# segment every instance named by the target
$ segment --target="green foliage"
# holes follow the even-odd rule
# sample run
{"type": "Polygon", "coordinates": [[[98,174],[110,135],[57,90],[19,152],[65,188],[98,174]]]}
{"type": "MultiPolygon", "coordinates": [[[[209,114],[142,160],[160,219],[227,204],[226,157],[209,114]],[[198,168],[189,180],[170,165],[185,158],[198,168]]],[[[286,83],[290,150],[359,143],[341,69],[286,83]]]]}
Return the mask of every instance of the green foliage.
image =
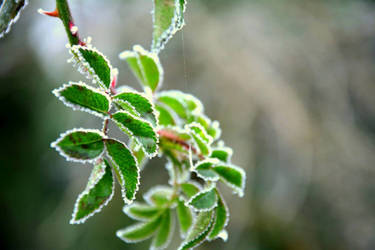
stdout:
{"type": "Polygon", "coordinates": [[[110,109],[110,103],[111,105],[110,97],[104,92],[96,90],[81,82],[79,83],[71,83],[53,91],[54,94],[68,106],[74,109],[90,112],[99,116],[107,116],[110,109]]]}
{"type": "MultiPolygon", "coordinates": [[[[142,93],[125,86],[116,87],[117,72],[103,54],[93,48],[91,44],[79,41],[68,46],[74,63],[78,66],[79,71],[98,84],[94,87],[81,82],[64,85],[52,92],[69,107],[85,111],[104,119],[102,130],[73,129],[63,134],[52,146],[68,160],[95,163],[86,188],[79,196],[76,203],[71,223],[83,223],[88,218],[102,209],[112,198],[114,190],[113,172],[121,188],[125,204],[124,213],[139,222],[117,231],[117,237],[128,243],[137,242],[152,238],[150,249],[166,249],[173,235],[177,216],[180,234],[183,240],[179,249],[191,249],[205,241],[220,238],[226,240],[227,234],[225,228],[229,220],[229,210],[219,190],[218,182],[222,182],[240,196],[243,195],[245,184],[245,171],[231,163],[232,150],[219,140],[221,135],[219,123],[206,117],[201,101],[195,97],[177,90],[159,91],[163,80],[163,70],[159,60],[158,54],[168,41],[184,24],[183,15],[185,8],[185,0],[154,0],[154,30],[151,53],[137,44],[132,51],[121,52],[120,58],[125,60],[143,88],[142,93]],[[169,185],[156,185],[144,194],[144,203],[134,202],[140,183],[140,169],[155,155],[167,158],[166,169],[169,175],[169,185]],[[114,122],[128,137],[128,144],[108,135],[108,122],[114,122]]],[[[70,40],[78,39],[74,34],[69,34],[70,40]]]]}
{"type": "Polygon", "coordinates": [[[126,60],[130,68],[140,83],[146,90],[150,89],[153,92],[155,92],[157,88],[161,86],[163,79],[163,70],[159,61],[157,54],[144,50],[140,45],[133,46],[133,51],[124,51],[119,55],[120,59],[126,60]]]}
{"type": "Polygon", "coordinates": [[[77,200],[73,214],[71,222],[73,224],[79,223],[83,223],[84,221],[95,213],[100,212],[101,208],[107,204],[112,198],[114,189],[114,185],[111,167],[106,160],[101,160],[95,165],[93,169],[86,188],[84,192],[80,194],[77,200]]]}

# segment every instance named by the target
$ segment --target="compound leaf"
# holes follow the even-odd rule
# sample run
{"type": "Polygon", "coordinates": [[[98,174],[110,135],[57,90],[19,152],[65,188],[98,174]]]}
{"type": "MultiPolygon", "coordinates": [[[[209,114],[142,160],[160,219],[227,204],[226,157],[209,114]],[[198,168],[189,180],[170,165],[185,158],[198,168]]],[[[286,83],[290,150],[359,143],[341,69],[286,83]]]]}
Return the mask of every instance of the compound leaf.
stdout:
{"type": "Polygon", "coordinates": [[[211,210],[216,207],[218,198],[216,192],[216,187],[212,187],[210,188],[202,191],[191,197],[187,204],[191,207],[196,211],[207,211],[211,210]]]}
{"type": "Polygon", "coordinates": [[[156,132],[152,126],[149,122],[130,114],[129,112],[123,111],[119,111],[112,115],[112,119],[117,123],[119,127],[135,139],[144,149],[146,153],[150,156],[154,156],[157,152],[157,144],[158,140],[156,132]]]}
{"type": "Polygon", "coordinates": [[[140,45],[136,45],[133,47],[133,51],[126,51],[122,52],[119,56],[121,60],[126,60],[133,73],[136,77],[143,87],[148,88],[153,92],[155,92],[157,88],[161,86],[163,79],[163,69],[161,65],[158,57],[156,53],[145,51],[140,45]]]}
{"type": "Polygon", "coordinates": [[[58,139],[50,145],[57,150],[60,154],[70,161],[83,162],[90,162],[95,160],[100,157],[104,150],[104,145],[103,140],[104,136],[99,130],[79,129],[73,129],[61,134],[59,139],[58,139]]]}
{"type": "Polygon", "coordinates": [[[90,217],[96,213],[100,212],[103,207],[112,199],[114,189],[114,185],[111,167],[105,159],[99,162],[101,163],[96,164],[93,169],[87,186],[84,192],[80,194],[76,202],[74,211],[70,223],[73,224],[83,223],[90,217]]]}
{"type": "Polygon", "coordinates": [[[122,143],[118,141],[111,139],[107,139],[105,142],[106,148],[109,156],[114,165],[114,168],[118,178],[118,180],[122,188],[122,195],[124,199],[125,203],[131,203],[135,197],[136,191],[138,190],[139,182],[139,169],[136,160],[128,148],[122,143]]]}
{"type": "Polygon", "coordinates": [[[71,60],[75,62],[78,67],[79,71],[87,77],[93,80],[94,83],[98,83],[102,88],[107,89],[109,88],[112,81],[114,73],[112,71],[112,67],[110,63],[106,57],[100,52],[96,49],[91,46],[72,45],[70,52],[73,56],[71,60]]]}
{"type": "Polygon", "coordinates": [[[80,110],[88,112],[98,116],[102,117],[106,116],[110,109],[111,104],[110,97],[106,93],[95,89],[81,82],[77,83],[70,82],[69,84],[65,84],[60,88],[54,90],[53,93],[66,105],[76,110],[80,110]]]}

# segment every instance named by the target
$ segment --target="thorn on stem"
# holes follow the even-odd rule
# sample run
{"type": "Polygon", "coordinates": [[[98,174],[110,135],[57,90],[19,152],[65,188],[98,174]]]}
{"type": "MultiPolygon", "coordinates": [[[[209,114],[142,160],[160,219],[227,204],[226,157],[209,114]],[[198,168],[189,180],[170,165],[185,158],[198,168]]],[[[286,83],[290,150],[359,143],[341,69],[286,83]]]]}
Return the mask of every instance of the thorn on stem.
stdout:
{"type": "Polygon", "coordinates": [[[60,17],[59,14],[58,10],[56,9],[53,11],[46,11],[40,8],[39,10],[38,8],[38,12],[41,14],[46,15],[51,17],[55,17],[59,18],[60,17]]]}

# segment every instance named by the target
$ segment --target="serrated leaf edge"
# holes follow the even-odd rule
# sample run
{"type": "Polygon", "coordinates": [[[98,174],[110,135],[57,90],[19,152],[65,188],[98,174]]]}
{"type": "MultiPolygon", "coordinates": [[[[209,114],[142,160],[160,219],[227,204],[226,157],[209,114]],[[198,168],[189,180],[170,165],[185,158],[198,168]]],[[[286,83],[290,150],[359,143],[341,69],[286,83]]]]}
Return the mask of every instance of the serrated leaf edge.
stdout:
{"type": "MultiPolygon", "coordinates": [[[[103,203],[96,209],[88,215],[78,220],[74,219],[78,211],[79,202],[84,195],[88,194],[91,189],[94,188],[105,174],[105,170],[100,176],[100,178],[97,178],[95,182],[84,190],[83,192],[79,194],[75,203],[74,208],[70,222],[70,224],[80,224],[84,223],[84,222],[95,214],[100,212],[102,209],[104,207],[110,202],[113,197],[115,188],[115,178],[112,171],[112,191],[110,195],[106,200],[104,203],[103,203]]],[[[107,167],[105,163],[104,164],[104,171],[106,167],[107,167]]],[[[90,180],[92,173],[91,174],[88,180],[90,180]]]]}
{"type": "MultiPolygon", "coordinates": [[[[238,194],[239,197],[243,197],[246,183],[246,172],[241,168],[235,165],[231,164],[227,164],[223,163],[225,164],[218,164],[218,165],[213,167],[213,171],[215,168],[216,167],[222,167],[220,166],[229,167],[235,169],[240,172],[243,177],[242,182],[242,184],[240,188],[230,183],[224,179],[220,177],[220,180],[228,186],[234,190],[234,193],[238,194]]],[[[218,175],[220,176],[219,173],[218,175]]]]}
{"type": "Polygon", "coordinates": [[[113,75],[114,69],[109,61],[106,56],[90,44],[85,45],[87,46],[78,45],[74,45],[72,46],[68,45],[69,51],[69,52],[72,56],[73,57],[67,61],[69,62],[73,62],[73,66],[77,68],[79,72],[83,75],[88,79],[93,80],[91,81],[95,84],[97,83],[100,87],[104,89],[108,89],[110,87],[105,86],[104,82],[99,78],[95,71],[85,59],[82,55],[82,53],[78,50],[80,49],[93,51],[103,57],[110,69],[110,81],[109,86],[113,80],[113,75]]]}
{"type": "Polygon", "coordinates": [[[196,198],[200,195],[204,193],[206,193],[211,191],[214,189],[216,189],[215,185],[211,185],[211,186],[202,190],[193,196],[187,201],[185,202],[185,206],[189,207],[190,208],[195,212],[205,212],[210,211],[216,207],[217,205],[218,198],[216,192],[215,193],[215,200],[214,204],[210,207],[205,209],[200,209],[196,208],[192,205],[190,203],[196,198]]]}
{"type": "MultiPolygon", "coordinates": [[[[124,51],[119,54],[119,58],[122,60],[125,60],[130,57],[135,57],[137,61],[138,66],[141,72],[143,79],[138,79],[137,75],[136,78],[141,82],[143,87],[146,87],[146,86],[143,85],[143,80],[147,81],[146,80],[146,75],[144,69],[140,60],[139,54],[143,55],[141,56],[146,56],[152,59],[155,63],[157,67],[159,74],[159,79],[156,89],[150,92],[155,92],[159,89],[161,88],[164,78],[164,71],[161,64],[158,56],[157,53],[147,51],[140,45],[134,45],[133,47],[133,51],[129,51],[129,50],[124,51]]],[[[151,89],[148,85],[147,87],[149,88],[151,89]]]]}
{"type": "MultiPolygon", "coordinates": [[[[224,231],[229,222],[230,218],[230,215],[229,208],[226,203],[218,189],[216,189],[217,194],[219,197],[218,201],[219,203],[219,199],[223,202],[226,212],[226,218],[222,231],[224,231]]],[[[207,236],[206,238],[208,241],[212,241],[218,238],[220,238],[220,233],[215,237],[213,238],[209,237],[211,233],[211,231],[207,236]]],[[[215,211],[215,218],[213,222],[212,229],[212,231],[216,224],[216,222],[217,216],[215,211]]],[[[225,241],[224,238],[223,240],[225,241]]]]}
{"type": "Polygon", "coordinates": [[[85,107],[83,107],[77,104],[72,103],[65,98],[65,97],[60,94],[60,92],[70,87],[75,86],[81,86],[86,88],[94,92],[102,95],[107,98],[109,105],[109,110],[111,109],[112,103],[111,98],[103,91],[101,91],[88,85],[81,81],[79,82],[70,82],[58,88],[53,90],[52,92],[59,100],[63,102],[63,104],[73,109],[73,110],[77,110],[89,113],[96,116],[104,119],[108,117],[108,115],[90,109],[85,107]]]}
{"type": "Polygon", "coordinates": [[[92,129],[77,128],[73,128],[62,133],[60,133],[59,137],[55,141],[50,144],[50,147],[56,149],[56,151],[68,161],[72,162],[87,163],[94,163],[94,162],[102,157],[105,151],[103,149],[102,153],[95,158],[85,160],[73,158],[66,154],[57,144],[65,137],[69,134],[71,133],[78,132],[90,132],[99,134],[102,138],[103,140],[107,138],[100,130],[92,129]]]}
{"type": "MultiPolygon", "coordinates": [[[[200,237],[201,236],[205,234],[209,235],[209,234],[213,227],[213,223],[215,214],[214,210],[211,215],[211,218],[208,226],[205,231],[204,231],[196,237],[188,242],[184,242],[179,246],[178,250],[182,250],[183,249],[185,245],[189,244],[189,243],[194,241],[200,237]]],[[[193,249],[197,247],[203,243],[206,239],[206,237],[204,237],[201,241],[197,243],[198,244],[193,247],[189,249],[193,249]]],[[[186,234],[189,235],[191,231],[194,227],[191,227],[190,231],[186,234]]],[[[195,221],[193,224],[194,225],[195,221]]]]}
{"type": "MultiPolygon", "coordinates": [[[[127,243],[135,243],[143,241],[152,237],[154,236],[158,229],[154,229],[156,230],[151,234],[141,239],[133,240],[129,240],[122,237],[121,234],[124,234],[122,233],[127,232],[141,227],[147,223],[150,222],[152,222],[152,220],[151,220],[147,222],[140,222],[127,227],[123,229],[117,230],[116,232],[116,236],[122,240],[127,243]]],[[[156,220],[159,218],[157,217],[153,218],[156,220]]],[[[159,223],[158,228],[160,225],[159,223]]]]}
{"type": "MultiPolygon", "coordinates": [[[[163,50],[168,41],[172,38],[175,33],[182,29],[185,24],[185,23],[184,19],[180,20],[182,16],[186,9],[186,0],[184,3],[182,13],[181,12],[180,6],[180,2],[179,0],[175,0],[175,8],[174,15],[171,22],[171,25],[162,33],[157,41],[154,41],[154,37],[153,39],[151,47],[151,51],[158,53],[162,50],[163,50]]],[[[152,14],[153,26],[153,30],[155,30],[155,11],[153,11],[152,14]]],[[[155,10],[155,0],[153,0],[153,7],[155,10]]]]}
{"type": "Polygon", "coordinates": [[[144,151],[147,157],[151,159],[152,158],[156,156],[159,150],[159,146],[158,145],[159,141],[159,137],[156,131],[159,128],[154,128],[152,124],[148,121],[144,119],[141,117],[137,117],[133,115],[129,112],[125,110],[120,110],[122,111],[118,111],[113,114],[111,120],[112,120],[123,130],[130,136],[139,144],[144,148],[144,151]],[[155,143],[156,145],[155,152],[151,153],[147,152],[140,141],[139,140],[133,133],[132,131],[131,131],[125,126],[121,123],[114,119],[113,116],[118,113],[125,113],[133,118],[133,119],[138,120],[145,123],[150,126],[150,127],[154,133],[155,137],[155,143]]]}
{"type": "Polygon", "coordinates": [[[196,173],[199,177],[206,181],[217,181],[219,180],[219,176],[215,177],[208,177],[201,175],[197,169],[197,167],[198,167],[202,164],[208,163],[212,164],[211,168],[215,165],[219,163],[220,161],[218,159],[214,158],[209,158],[202,161],[197,162],[193,167],[191,170],[192,171],[196,173]]]}
{"type": "MultiPolygon", "coordinates": [[[[138,176],[137,177],[136,190],[135,188],[134,193],[132,199],[129,200],[126,196],[126,190],[124,186],[120,183],[122,196],[123,199],[125,204],[132,204],[133,200],[134,201],[136,194],[139,189],[140,181],[140,171],[138,165],[138,163],[132,152],[127,146],[127,145],[117,140],[114,140],[117,142],[121,144],[131,152],[131,156],[132,156],[136,164],[138,176]]],[[[124,177],[120,171],[119,165],[117,164],[109,153],[107,147],[106,143],[104,143],[106,150],[104,151],[108,152],[106,154],[107,156],[110,160],[114,167],[116,167],[117,171],[120,176],[121,180],[122,183],[125,183],[124,177]]]]}

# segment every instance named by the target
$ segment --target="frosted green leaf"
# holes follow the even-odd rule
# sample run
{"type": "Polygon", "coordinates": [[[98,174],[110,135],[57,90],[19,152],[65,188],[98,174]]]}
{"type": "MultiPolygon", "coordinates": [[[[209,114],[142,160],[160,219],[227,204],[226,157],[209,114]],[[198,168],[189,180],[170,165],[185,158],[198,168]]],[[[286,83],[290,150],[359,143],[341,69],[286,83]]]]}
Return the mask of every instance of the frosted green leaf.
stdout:
{"type": "Polygon", "coordinates": [[[70,49],[70,53],[73,55],[71,61],[75,62],[78,67],[79,71],[83,74],[88,78],[92,79],[94,83],[98,83],[102,88],[107,89],[109,88],[112,81],[114,73],[112,71],[112,67],[110,63],[106,57],[100,52],[96,49],[90,46],[73,45],[70,49]]]}
{"type": "Polygon", "coordinates": [[[85,163],[86,162],[90,162],[95,160],[102,155],[104,149],[104,145],[103,140],[104,136],[101,132],[97,130],[81,129],[74,129],[65,132],[59,136],[61,137],[51,144],[51,147],[55,148],[57,151],[69,161],[73,161],[85,163]]]}
{"type": "Polygon", "coordinates": [[[193,216],[191,211],[190,208],[185,205],[184,201],[180,198],[178,201],[176,211],[177,209],[177,216],[179,221],[180,229],[180,233],[182,237],[185,237],[186,234],[190,228],[192,224],[193,220],[193,216]]]}
{"type": "Polygon", "coordinates": [[[189,94],[187,94],[177,90],[169,90],[167,91],[163,91],[158,94],[157,99],[159,102],[168,107],[172,110],[181,118],[190,122],[195,121],[190,119],[194,118],[194,115],[203,113],[203,106],[201,102],[195,97],[189,94]]]}
{"type": "Polygon", "coordinates": [[[218,121],[211,121],[206,115],[202,114],[197,114],[199,115],[195,115],[192,117],[190,122],[192,122],[194,121],[202,125],[203,129],[204,128],[208,135],[210,135],[213,139],[214,141],[218,139],[221,135],[221,131],[220,126],[218,121]]]}
{"type": "Polygon", "coordinates": [[[161,222],[159,228],[152,241],[150,249],[165,249],[169,244],[174,230],[175,220],[171,213],[171,209],[166,209],[162,216],[161,222]]]}
{"type": "Polygon", "coordinates": [[[172,199],[173,189],[167,186],[155,186],[144,194],[144,199],[148,204],[159,207],[163,207],[168,205],[172,199]]]}
{"type": "Polygon", "coordinates": [[[139,93],[133,92],[125,92],[117,95],[113,97],[114,101],[125,110],[129,112],[134,115],[136,115],[148,121],[155,127],[157,123],[157,121],[154,108],[152,103],[148,98],[143,95],[139,93]]]}
{"type": "Polygon", "coordinates": [[[174,119],[172,114],[165,108],[157,104],[155,108],[159,113],[158,119],[159,125],[165,126],[172,125],[176,125],[175,119],[174,119]]]}
{"type": "Polygon", "coordinates": [[[136,159],[140,170],[142,170],[146,164],[148,160],[147,156],[142,147],[138,142],[134,140],[130,140],[129,146],[133,155],[136,159]]]}
{"type": "Polygon", "coordinates": [[[136,202],[129,205],[125,206],[123,212],[131,218],[142,221],[149,220],[160,214],[160,209],[156,207],[141,203],[136,202]]]}
{"type": "Polygon", "coordinates": [[[120,128],[135,139],[144,149],[146,153],[150,156],[154,156],[157,152],[157,144],[158,140],[157,135],[154,129],[151,124],[147,121],[130,114],[129,112],[123,111],[119,111],[112,115],[112,118],[120,128]]]}
{"type": "Polygon", "coordinates": [[[120,239],[128,243],[134,243],[142,241],[147,239],[154,235],[155,233],[158,229],[162,220],[162,216],[158,216],[152,220],[147,222],[138,223],[123,229],[117,231],[116,234],[120,239]]]}
{"type": "Polygon", "coordinates": [[[100,212],[103,207],[112,199],[114,189],[114,185],[111,167],[106,160],[102,160],[101,162],[95,165],[90,176],[88,184],[84,192],[80,194],[76,202],[75,207],[72,218],[70,222],[72,224],[84,223],[87,219],[96,213],[100,212]]]}
{"type": "Polygon", "coordinates": [[[217,159],[208,159],[197,163],[194,167],[194,171],[196,172],[198,176],[206,181],[217,181],[219,178],[218,174],[214,171],[213,171],[212,167],[219,162],[217,159]]]}
{"type": "Polygon", "coordinates": [[[158,57],[156,53],[145,51],[140,45],[136,45],[133,47],[133,51],[125,51],[119,54],[120,59],[127,61],[128,64],[134,74],[143,87],[148,88],[153,92],[155,92],[157,88],[161,86],[163,79],[163,70],[158,57]]]}
{"type": "Polygon", "coordinates": [[[93,88],[81,82],[77,83],[70,82],[69,84],[65,84],[60,88],[54,90],[53,93],[66,105],[76,110],[80,110],[88,112],[101,117],[106,117],[110,109],[110,97],[106,93],[93,88]]]}
{"type": "Polygon", "coordinates": [[[198,246],[199,245],[204,241],[211,230],[213,225],[214,214],[214,210],[210,210],[212,211],[200,212],[198,215],[193,225],[186,238],[182,243],[178,249],[180,250],[191,249],[198,246]]]}
{"type": "Polygon", "coordinates": [[[223,199],[219,193],[217,193],[218,197],[218,204],[216,208],[215,209],[215,218],[213,228],[208,237],[206,237],[210,240],[212,240],[220,236],[218,235],[223,231],[229,220],[229,212],[228,208],[223,199]]]}
{"type": "Polygon", "coordinates": [[[191,207],[196,211],[207,211],[211,210],[216,207],[218,198],[217,196],[215,186],[210,188],[202,191],[191,197],[187,204],[191,207]]]}
{"type": "Polygon", "coordinates": [[[116,174],[117,174],[118,180],[122,188],[122,195],[124,199],[125,203],[131,203],[135,197],[139,184],[139,171],[136,160],[130,151],[125,145],[118,141],[111,139],[106,139],[105,143],[108,155],[113,163],[116,174]]]}
{"type": "Polygon", "coordinates": [[[190,198],[195,195],[199,192],[201,188],[199,184],[198,183],[190,182],[186,182],[188,183],[183,183],[180,185],[181,189],[185,195],[189,198],[190,198]]]}
{"type": "Polygon", "coordinates": [[[233,189],[235,193],[236,193],[240,196],[243,196],[243,191],[244,191],[246,175],[243,169],[233,165],[218,165],[213,167],[213,170],[219,175],[221,180],[226,184],[233,189]]]}
{"type": "Polygon", "coordinates": [[[211,153],[210,158],[214,158],[218,159],[223,162],[228,163],[230,162],[232,154],[233,154],[233,150],[231,148],[227,147],[216,147],[218,148],[213,148],[211,153]]]}
{"type": "Polygon", "coordinates": [[[152,51],[158,52],[163,49],[165,45],[172,36],[185,25],[183,15],[185,8],[186,0],[154,0],[154,4],[153,19],[154,26],[152,46],[152,51]]]}
{"type": "Polygon", "coordinates": [[[197,147],[202,155],[208,155],[212,152],[210,146],[212,142],[212,138],[208,135],[207,134],[202,127],[202,126],[197,123],[186,124],[185,129],[190,132],[189,133],[192,137],[197,147]]]}

